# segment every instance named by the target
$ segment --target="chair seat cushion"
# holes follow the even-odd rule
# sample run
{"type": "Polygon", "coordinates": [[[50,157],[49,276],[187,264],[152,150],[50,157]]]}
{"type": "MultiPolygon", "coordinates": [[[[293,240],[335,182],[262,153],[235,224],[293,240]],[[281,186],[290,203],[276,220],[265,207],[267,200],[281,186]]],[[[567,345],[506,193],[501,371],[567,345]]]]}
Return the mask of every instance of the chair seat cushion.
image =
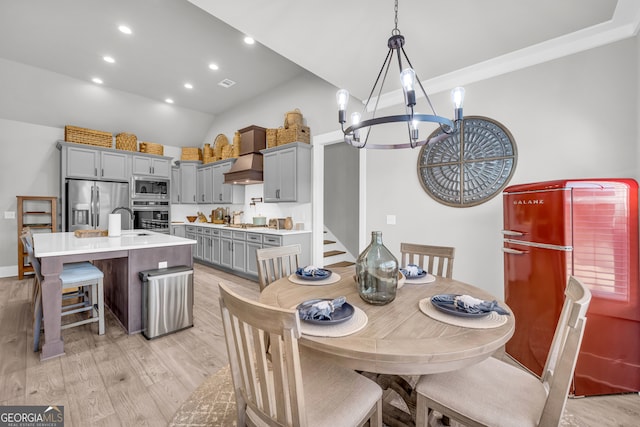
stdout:
{"type": "Polygon", "coordinates": [[[376,403],[382,396],[382,390],[377,384],[352,370],[321,360],[301,347],[301,366],[304,386],[305,404],[309,426],[348,426],[357,425],[367,419],[368,409],[373,408],[376,403]]]}
{"type": "Polygon", "coordinates": [[[416,387],[416,391],[430,400],[461,415],[486,425],[511,427],[537,426],[547,397],[546,391],[541,381],[533,375],[517,367],[491,357],[480,363],[463,369],[451,372],[422,376],[416,387]]]}
{"type": "Polygon", "coordinates": [[[66,263],[60,276],[63,286],[76,283],[100,279],[104,277],[103,272],[92,264],[87,262],[88,263],[74,263],[77,265],[70,264],[69,268],[66,263]]]}

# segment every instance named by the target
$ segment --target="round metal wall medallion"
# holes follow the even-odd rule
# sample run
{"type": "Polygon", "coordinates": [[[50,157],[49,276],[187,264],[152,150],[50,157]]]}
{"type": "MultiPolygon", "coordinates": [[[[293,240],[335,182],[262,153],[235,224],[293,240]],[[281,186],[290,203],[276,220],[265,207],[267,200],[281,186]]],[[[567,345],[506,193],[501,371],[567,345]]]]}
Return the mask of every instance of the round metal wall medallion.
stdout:
{"type": "MultiPolygon", "coordinates": [[[[484,203],[499,193],[509,182],[515,170],[517,159],[517,149],[512,134],[497,121],[482,116],[468,116],[460,124],[460,131],[440,141],[422,147],[418,159],[417,170],[419,179],[424,190],[435,200],[446,205],[456,207],[467,207],[484,203]]],[[[444,133],[439,129],[431,133],[430,138],[444,133]]]]}

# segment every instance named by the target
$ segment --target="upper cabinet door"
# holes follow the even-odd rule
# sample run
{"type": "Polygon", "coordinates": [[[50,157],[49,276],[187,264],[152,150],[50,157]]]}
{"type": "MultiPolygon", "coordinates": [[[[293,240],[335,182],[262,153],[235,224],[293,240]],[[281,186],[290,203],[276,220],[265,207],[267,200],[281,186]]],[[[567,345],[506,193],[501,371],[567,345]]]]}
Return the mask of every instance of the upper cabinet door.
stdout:
{"type": "Polygon", "coordinates": [[[310,201],[311,181],[311,146],[303,143],[293,143],[260,151],[263,155],[264,202],[299,202],[304,203],[310,201]]]}
{"type": "Polygon", "coordinates": [[[95,179],[99,177],[100,160],[99,151],[88,148],[76,147],[66,147],[63,151],[63,157],[66,153],[66,177],[85,178],[95,179]]]}
{"type": "Polygon", "coordinates": [[[124,181],[127,182],[130,175],[129,168],[129,160],[130,156],[128,154],[108,152],[101,152],[101,156],[100,179],[124,181]]]}
{"type": "Polygon", "coordinates": [[[168,159],[156,159],[151,157],[139,156],[133,156],[132,163],[133,175],[145,175],[165,178],[169,178],[170,170],[170,163],[168,159]]]}

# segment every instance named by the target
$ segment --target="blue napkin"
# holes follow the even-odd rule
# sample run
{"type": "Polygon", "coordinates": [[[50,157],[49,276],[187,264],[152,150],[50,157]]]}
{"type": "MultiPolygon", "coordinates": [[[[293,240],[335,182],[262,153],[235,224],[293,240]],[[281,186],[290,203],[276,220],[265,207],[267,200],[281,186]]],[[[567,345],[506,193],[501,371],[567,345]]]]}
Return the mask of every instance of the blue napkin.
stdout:
{"type": "Polygon", "coordinates": [[[417,265],[413,264],[409,264],[404,268],[400,269],[406,278],[415,278],[420,277],[424,275],[425,271],[417,265]]]}
{"type": "Polygon", "coordinates": [[[304,267],[296,269],[296,274],[303,277],[312,277],[325,278],[330,275],[330,271],[312,266],[308,266],[304,267]]]}
{"type": "Polygon", "coordinates": [[[299,311],[299,317],[303,320],[332,320],[332,314],[335,310],[340,308],[346,301],[346,297],[342,296],[331,300],[322,300],[308,305],[304,305],[298,309],[299,311]]]}
{"type": "Polygon", "coordinates": [[[497,300],[490,301],[482,300],[466,295],[443,294],[432,297],[432,300],[437,302],[454,305],[458,308],[472,314],[483,313],[488,313],[492,311],[502,315],[511,315],[508,311],[498,305],[497,300]]]}

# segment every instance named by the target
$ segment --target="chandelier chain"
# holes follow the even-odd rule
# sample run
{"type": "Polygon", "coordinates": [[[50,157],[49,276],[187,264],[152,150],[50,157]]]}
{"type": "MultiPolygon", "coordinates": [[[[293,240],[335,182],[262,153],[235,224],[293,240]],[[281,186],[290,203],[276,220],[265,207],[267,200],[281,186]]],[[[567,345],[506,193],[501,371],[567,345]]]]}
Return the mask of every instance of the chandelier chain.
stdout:
{"type": "Polygon", "coordinates": [[[400,34],[400,30],[398,28],[398,0],[395,0],[395,4],[394,8],[395,16],[394,22],[395,26],[393,30],[392,31],[392,35],[398,35],[400,34]]]}

